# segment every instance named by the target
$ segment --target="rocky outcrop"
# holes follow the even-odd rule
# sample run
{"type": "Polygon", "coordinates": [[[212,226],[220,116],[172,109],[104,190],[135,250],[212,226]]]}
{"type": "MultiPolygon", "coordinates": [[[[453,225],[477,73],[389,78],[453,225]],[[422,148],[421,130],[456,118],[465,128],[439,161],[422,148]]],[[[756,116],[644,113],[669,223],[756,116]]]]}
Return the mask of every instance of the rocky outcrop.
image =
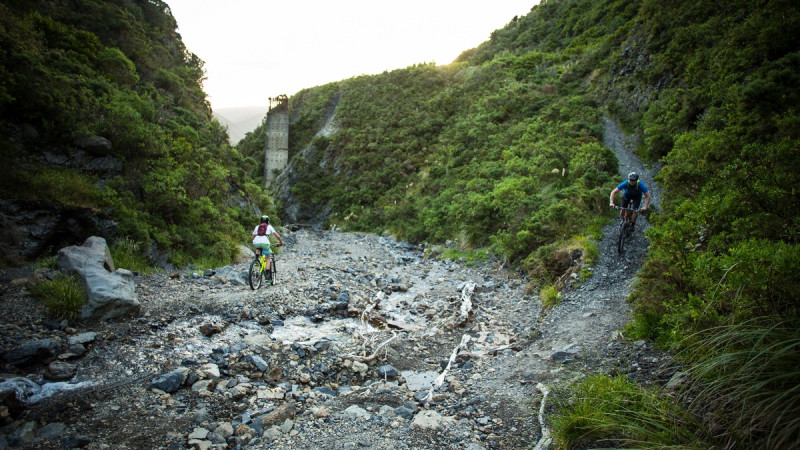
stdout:
{"type": "Polygon", "coordinates": [[[87,292],[87,301],[78,313],[81,319],[96,318],[102,320],[106,320],[132,314],[138,314],[141,307],[136,294],[133,279],[133,275],[129,270],[123,269],[114,270],[114,264],[105,240],[100,237],[91,237],[81,246],[72,246],[61,249],[57,254],[56,261],[59,269],[64,272],[78,274],[87,292]]]}

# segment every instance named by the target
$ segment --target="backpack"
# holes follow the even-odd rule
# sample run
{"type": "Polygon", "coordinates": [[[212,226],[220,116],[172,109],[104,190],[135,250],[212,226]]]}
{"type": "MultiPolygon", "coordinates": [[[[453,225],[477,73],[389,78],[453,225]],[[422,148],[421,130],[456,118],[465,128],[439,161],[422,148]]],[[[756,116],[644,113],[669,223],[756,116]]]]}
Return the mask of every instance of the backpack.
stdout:
{"type": "Polygon", "coordinates": [[[640,187],[640,180],[637,179],[636,182],[635,187],[628,179],[628,185],[629,189],[626,189],[627,192],[631,194],[635,195],[639,194],[641,190],[640,187]]]}
{"type": "Polygon", "coordinates": [[[260,223],[257,230],[257,235],[262,236],[268,235],[267,234],[267,232],[268,224],[264,223],[260,223]]]}

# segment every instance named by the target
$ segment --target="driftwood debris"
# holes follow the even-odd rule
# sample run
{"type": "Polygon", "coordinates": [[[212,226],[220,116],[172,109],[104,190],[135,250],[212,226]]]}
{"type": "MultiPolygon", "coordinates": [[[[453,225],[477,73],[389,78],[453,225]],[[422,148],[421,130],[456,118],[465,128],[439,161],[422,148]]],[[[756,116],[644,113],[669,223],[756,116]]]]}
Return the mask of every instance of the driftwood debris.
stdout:
{"type": "Polygon", "coordinates": [[[471,282],[467,282],[462,290],[461,305],[459,315],[459,320],[458,325],[462,325],[468,320],[470,315],[472,312],[472,296],[476,287],[475,283],[471,282]]]}
{"type": "Polygon", "coordinates": [[[552,441],[551,433],[545,424],[543,415],[544,415],[546,400],[550,391],[545,385],[540,382],[536,386],[538,390],[542,392],[543,396],[539,409],[538,418],[542,434],[541,438],[537,443],[533,450],[541,450],[549,448],[552,441]]]}
{"type": "Polygon", "coordinates": [[[428,393],[422,402],[427,402],[432,399],[434,390],[437,390],[443,383],[448,373],[453,362],[454,362],[460,351],[466,347],[470,340],[470,336],[468,334],[464,334],[459,345],[454,349],[450,357],[447,365],[440,375],[436,379],[433,383],[428,393]]]}
{"type": "Polygon", "coordinates": [[[372,354],[367,356],[361,356],[349,354],[342,355],[346,358],[359,361],[363,363],[374,360],[378,355],[380,349],[384,347],[399,336],[394,332],[392,332],[393,336],[387,340],[383,342],[377,346],[372,354]]]}

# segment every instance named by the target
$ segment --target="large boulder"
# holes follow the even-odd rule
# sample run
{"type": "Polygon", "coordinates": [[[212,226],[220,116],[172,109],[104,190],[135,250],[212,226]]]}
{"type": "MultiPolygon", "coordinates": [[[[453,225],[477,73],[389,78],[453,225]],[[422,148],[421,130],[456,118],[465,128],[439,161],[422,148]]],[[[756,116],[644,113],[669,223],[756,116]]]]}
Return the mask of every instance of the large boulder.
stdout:
{"type": "Polygon", "coordinates": [[[18,366],[23,366],[46,361],[55,357],[61,346],[58,342],[52,339],[41,339],[29,341],[4,353],[3,358],[7,363],[18,366]]]}
{"type": "Polygon", "coordinates": [[[96,318],[102,320],[106,320],[132,314],[138,314],[141,307],[136,292],[132,274],[129,270],[123,269],[114,270],[114,264],[104,238],[94,236],[87,239],[82,246],[73,246],[64,248],[59,251],[56,258],[58,268],[64,272],[78,274],[87,292],[87,301],[78,313],[81,319],[96,318]]]}
{"type": "Polygon", "coordinates": [[[254,255],[254,251],[251,247],[241,244],[236,247],[234,259],[233,264],[239,264],[243,263],[248,262],[253,259],[254,255]]]}
{"type": "Polygon", "coordinates": [[[112,150],[112,143],[107,138],[100,136],[83,136],[75,139],[73,142],[74,145],[85,150],[90,153],[97,156],[105,156],[110,154],[112,150]]]}

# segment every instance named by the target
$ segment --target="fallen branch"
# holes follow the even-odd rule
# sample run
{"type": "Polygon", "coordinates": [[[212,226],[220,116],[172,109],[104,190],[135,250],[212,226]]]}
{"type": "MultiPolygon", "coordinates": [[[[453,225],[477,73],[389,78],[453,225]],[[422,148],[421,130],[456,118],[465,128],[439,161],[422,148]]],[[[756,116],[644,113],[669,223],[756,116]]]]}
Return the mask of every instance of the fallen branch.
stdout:
{"type": "Polygon", "coordinates": [[[348,354],[343,355],[344,358],[350,359],[357,360],[361,362],[366,362],[374,360],[377,356],[380,349],[387,345],[398,336],[393,330],[393,336],[387,340],[377,346],[375,350],[371,355],[367,356],[360,356],[348,354]]]}
{"type": "Polygon", "coordinates": [[[376,308],[380,303],[383,299],[385,294],[381,291],[379,291],[376,296],[375,300],[364,310],[360,316],[361,321],[366,324],[367,322],[364,317],[368,317],[372,310],[376,308]]]}
{"type": "Polygon", "coordinates": [[[542,434],[541,439],[537,443],[533,450],[541,450],[549,447],[552,442],[551,433],[544,423],[543,414],[544,416],[545,403],[550,391],[545,385],[541,383],[537,383],[537,389],[543,393],[543,397],[540,405],[538,418],[542,434]]]}
{"type": "Polygon", "coordinates": [[[464,334],[459,345],[454,349],[451,355],[447,365],[443,371],[436,379],[432,385],[428,393],[423,400],[423,404],[427,402],[431,399],[433,395],[433,391],[439,388],[443,383],[446,376],[449,371],[452,364],[455,360],[460,350],[465,348],[470,339],[470,335],[464,334]]]}

